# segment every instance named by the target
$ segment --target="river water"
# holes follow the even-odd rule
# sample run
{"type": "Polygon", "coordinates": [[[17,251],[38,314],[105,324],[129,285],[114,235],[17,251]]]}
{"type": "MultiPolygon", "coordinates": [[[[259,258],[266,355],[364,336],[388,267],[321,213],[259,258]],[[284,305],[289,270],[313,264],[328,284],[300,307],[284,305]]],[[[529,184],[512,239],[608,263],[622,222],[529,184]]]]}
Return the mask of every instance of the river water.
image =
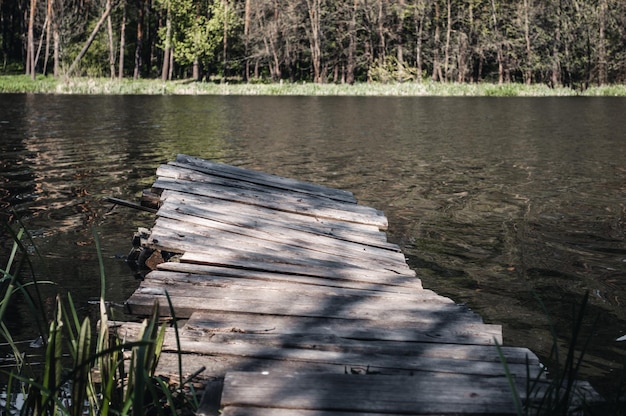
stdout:
{"type": "MultiPolygon", "coordinates": [[[[88,300],[99,297],[100,281],[92,229],[98,230],[105,260],[107,299],[122,303],[139,284],[123,260],[129,251],[134,230],[152,225],[152,215],[102,202],[108,196],[136,201],[155,179],[155,168],[182,153],[353,191],[361,203],[383,210],[389,219],[389,239],[400,245],[425,286],[471,307],[491,323],[503,324],[505,344],[529,347],[545,359],[552,345],[548,320],[555,323],[561,345],[567,344],[573,308],[588,290],[590,298],[586,322],[598,321],[583,331],[593,337],[582,374],[604,392],[614,392],[626,351],[626,343],[614,341],[626,333],[626,124],[626,98],[445,98],[161,96],[86,96],[0,95],[0,216],[13,222],[18,217],[27,227],[46,263],[37,270],[38,277],[56,282],[45,302],[53,306],[53,292],[70,290],[81,309],[90,310],[88,300]]],[[[28,319],[19,308],[11,316],[11,327],[18,337],[32,337],[28,319]]],[[[0,239],[0,263],[4,266],[11,243],[4,235],[0,239]]]]}

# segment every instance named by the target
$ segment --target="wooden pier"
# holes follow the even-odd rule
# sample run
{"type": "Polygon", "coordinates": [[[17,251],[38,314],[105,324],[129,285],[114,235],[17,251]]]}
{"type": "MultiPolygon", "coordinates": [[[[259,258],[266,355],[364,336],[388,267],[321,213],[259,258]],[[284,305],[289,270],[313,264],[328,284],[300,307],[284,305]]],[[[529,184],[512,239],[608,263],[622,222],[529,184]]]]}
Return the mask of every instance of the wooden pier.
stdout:
{"type": "MultiPolygon", "coordinates": [[[[169,293],[177,319],[186,320],[179,330],[184,372],[191,374],[201,367],[206,389],[199,414],[234,416],[303,416],[417,414],[515,414],[513,395],[495,343],[502,343],[501,326],[485,324],[477,314],[423,287],[398,247],[386,241],[387,220],[381,211],[359,205],[351,193],[181,155],[175,161],[159,167],[153,188],[161,194],[155,225],[140,238],[142,247],[155,251],[146,263],[156,266],[126,303],[130,314],[147,315],[158,298],[163,316],[171,315],[165,295],[169,293]]],[[[528,369],[532,378],[541,370],[538,358],[526,348],[502,347],[501,351],[519,391],[523,393],[528,369]]],[[[177,373],[177,345],[173,327],[167,333],[159,372],[177,373]]],[[[132,338],[139,325],[125,322],[120,330],[132,338]]]]}

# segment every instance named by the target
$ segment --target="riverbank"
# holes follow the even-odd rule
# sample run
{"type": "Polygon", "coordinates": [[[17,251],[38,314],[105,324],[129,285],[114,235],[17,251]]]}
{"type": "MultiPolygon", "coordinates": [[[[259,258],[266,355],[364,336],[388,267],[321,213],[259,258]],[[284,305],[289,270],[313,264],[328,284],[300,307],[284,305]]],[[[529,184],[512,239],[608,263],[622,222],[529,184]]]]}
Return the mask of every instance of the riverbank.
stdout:
{"type": "Polygon", "coordinates": [[[0,75],[0,93],[76,94],[103,95],[276,95],[299,96],[521,96],[529,97],[558,96],[626,96],[626,85],[613,85],[589,88],[583,91],[566,88],[552,88],[546,85],[502,84],[483,83],[479,84],[437,83],[430,82],[416,83],[361,83],[352,85],[342,84],[286,83],[224,83],[181,81],[164,81],[153,79],[130,80],[132,79],[114,80],[102,78],[76,78],[66,79],[40,76],[33,80],[24,75],[0,75]]]}

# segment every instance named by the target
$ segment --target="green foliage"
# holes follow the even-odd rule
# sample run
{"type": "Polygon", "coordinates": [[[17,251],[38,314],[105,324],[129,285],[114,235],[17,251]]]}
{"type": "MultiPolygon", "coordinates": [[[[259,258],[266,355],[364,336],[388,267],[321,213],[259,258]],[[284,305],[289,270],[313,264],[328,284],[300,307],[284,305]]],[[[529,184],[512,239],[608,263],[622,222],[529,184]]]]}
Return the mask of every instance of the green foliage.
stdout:
{"type": "Polygon", "coordinates": [[[379,58],[375,60],[370,67],[369,72],[369,78],[371,81],[384,83],[395,82],[421,82],[424,75],[419,73],[417,68],[410,67],[407,62],[400,62],[396,57],[388,56],[384,60],[379,58]]]}
{"type": "Polygon", "coordinates": [[[35,82],[28,77],[23,75],[17,76],[0,76],[0,93],[46,93],[69,94],[119,94],[166,95],[170,94],[185,95],[303,95],[362,96],[530,96],[538,97],[547,96],[626,96],[626,86],[615,86],[595,87],[581,92],[568,88],[552,88],[546,85],[528,85],[516,83],[495,84],[491,83],[437,83],[428,81],[399,83],[391,81],[387,83],[376,82],[349,84],[278,83],[260,82],[246,83],[180,82],[163,82],[159,80],[141,79],[137,80],[100,78],[74,78],[59,80],[49,77],[38,76],[35,82]]]}
{"type": "Polygon", "coordinates": [[[241,27],[241,18],[231,9],[226,7],[224,1],[216,0],[205,3],[199,3],[193,0],[158,0],[158,4],[162,11],[171,21],[172,38],[168,42],[167,35],[167,26],[161,26],[158,31],[160,48],[164,49],[169,45],[173,48],[175,61],[181,65],[186,66],[191,65],[197,62],[205,67],[209,67],[215,60],[223,46],[225,31],[227,36],[232,36],[241,27]]]}
{"type": "MultiPolygon", "coordinates": [[[[70,294],[65,302],[57,296],[55,312],[45,336],[46,348],[42,369],[28,373],[23,370],[29,366],[26,360],[19,360],[15,370],[10,373],[6,404],[9,412],[15,381],[21,382],[24,387],[25,400],[20,410],[21,414],[80,416],[85,414],[96,415],[105,414],[134,415],[152,411],[159,415],[193,411],[198,406],[195,397],[190,397],[183,391],[187,380],[183,380],[181,367],[181,384],[177,387],[172,387],[157,376],[156,371],[164,340],[165,324],[159,325],[158,312],[158,302],[154,304],[152,316],[143,322],[136,342],[126,342],[115,332],[109,322],[106,304],[102,295],[99,303],[100,309],[99,325],[96,339],[89,317],[80,318],[70,294]],[[131,351],[130,363],[125,363],[124,351],[131,351]]],[[[7,329],[4,320],[6,309],[14,294],[23,289],[17,275],[19,263],[29,258],[21,239],[26,235],[23,228],[13,234],[14,242],[6,267],[2,272],[2,300],[0,304],[0,337],[12,347],[16,359],[23,356],[7,329]]],[[[102,291],[104,287],[104,272],[97,234],[94,232],[100,262],[102,291]]],[[[32,282],[33,288],[42,282],[32,282]]]]}

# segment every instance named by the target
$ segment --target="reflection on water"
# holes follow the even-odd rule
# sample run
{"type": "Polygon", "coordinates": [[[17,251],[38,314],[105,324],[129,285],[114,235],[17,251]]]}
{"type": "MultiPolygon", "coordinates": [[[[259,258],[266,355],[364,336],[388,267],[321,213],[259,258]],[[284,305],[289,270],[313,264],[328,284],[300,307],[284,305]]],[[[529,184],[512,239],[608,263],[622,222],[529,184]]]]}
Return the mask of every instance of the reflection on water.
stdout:
{"type": "MultiPolygon", "coordinates": [[[[151,226],[152,216],[101,202],[105,196],[136,200],[143,189],[151,185],[156,167],[180,152],[354,191],[360,202],[384,210],[390,221],[389,237],[401,245],[426,286],[471,306],[491,322],[504,324],[506,343],[527,346],[546,357],[551,344],[547,321],[534,295],[538,294],[565,337],[571,318],[571,306],[587,289],[592,295],[591,313],[600,315],[586,375],[609,383],[617,378],[626,346],[613,341],[626,332],[626,316],[623,305],[626,300],[626,198],[626,128],[620,121],[626,109],[626,100],[605,98],[386,98],[288,97],[119,97],[0,95],[0,211],[4,217],[12,216],[10,206],[27,225],[48,260],[48,274],[83,300],[99,295],[99,283],[91,227],[96,224],[103,239],[110,299],[123,302],[137,284],[121,259],[128,252],[130,236],[138,226],[151,226]]],[[[0,240],[5,251],[10,243],[0,240]]]]}

